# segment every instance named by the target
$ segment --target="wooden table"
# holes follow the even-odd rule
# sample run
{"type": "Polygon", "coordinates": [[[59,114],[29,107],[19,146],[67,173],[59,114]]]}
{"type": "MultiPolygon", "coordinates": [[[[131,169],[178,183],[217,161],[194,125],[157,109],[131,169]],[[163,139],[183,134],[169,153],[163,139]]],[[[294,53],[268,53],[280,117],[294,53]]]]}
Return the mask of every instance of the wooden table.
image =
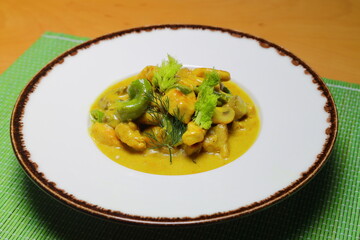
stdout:
{"type": "Polygon", "coordinates": [[[140,0],[127,1],[121,0],[31,0],[0,0],[0,73],[10,66],[44,31],[52,31],[66,33],[81,36],[94,37],[108,33],[138,26],[171,23],[182,23],[211,25],[233,29],[245,32],[261,37],[278,44],[295,54],[311,66],[320,76],[350,82],[360,83],[360,0],[306,0],[302,1],[284,0],[251,1],[239,0],[156,0],[152,1],[140,0]]]}

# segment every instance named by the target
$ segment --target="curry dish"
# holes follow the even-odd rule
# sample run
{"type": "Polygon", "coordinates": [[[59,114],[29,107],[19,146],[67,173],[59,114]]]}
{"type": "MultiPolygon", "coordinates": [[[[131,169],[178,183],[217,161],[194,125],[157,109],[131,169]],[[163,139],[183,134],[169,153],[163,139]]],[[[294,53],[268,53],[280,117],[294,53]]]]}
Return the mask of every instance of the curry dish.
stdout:
{"type": "Polygon", "coordinates": [[[96,100],[91,108],[90,115],[91,119],[90,134],[99,149],[112,160],[126,167],[142,172],[165,175],[180,175],[197,173],[206,171],[220,167],[236,159],[248,150],[255,141],[260,128],[260,122],[258,112],[254,103],[248,95],[232,81],[229,72],[208,68],[185,68],[170,56],[159,66],[147,66],[137,75],[117,83],[105,90],[96,100]]]}

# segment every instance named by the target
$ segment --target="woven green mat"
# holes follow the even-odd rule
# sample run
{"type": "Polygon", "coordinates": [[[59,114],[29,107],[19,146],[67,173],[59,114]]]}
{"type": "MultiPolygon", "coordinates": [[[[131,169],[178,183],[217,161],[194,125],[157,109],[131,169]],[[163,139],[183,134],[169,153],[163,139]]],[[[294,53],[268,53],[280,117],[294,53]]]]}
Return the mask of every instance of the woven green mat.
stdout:
{"type": "Polygon", "coordinates": [[[40,190],[25,174],[18,163],[11,146],[9,132],[10,115],[17,97],[24,86],[44,65],[61,53],[87,39],[67,35],[47,32],[6,71],[0,77],[0,239],[205,239],[339,239],[360,239],[360,150],[360,85],[324,79],[333,94],[339,113],[339,133],[334,149],[328,162],[319,174],[306,186],[293,196],[270,208],[259,213],[247,217],[213,225],[181,228],[148,228],[123,225],[105,221],[80,213],[61,204],[40,190]]]}

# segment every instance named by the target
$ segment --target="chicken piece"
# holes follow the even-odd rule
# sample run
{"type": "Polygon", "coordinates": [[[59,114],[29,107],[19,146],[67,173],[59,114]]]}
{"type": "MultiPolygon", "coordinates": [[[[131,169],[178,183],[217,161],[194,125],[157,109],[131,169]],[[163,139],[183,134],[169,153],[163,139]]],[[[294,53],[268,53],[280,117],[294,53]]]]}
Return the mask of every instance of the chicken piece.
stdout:
{"type": "MultiPolygon", "coordinates": [[[[166,145],[162,145],[165,140],[166,135],[165,130],[164,128],[157,126],[151,126],[143,131],[143,133],[142,133],[144,137],[148,147],[151,148],[155,149],[160,152],[165,154],[169,154],[169,149],[166,145]]],[[[180,150],[176,147],[172,147],[171,150],[172,155],[180,150]]]]}
{"type": "Polygon", "coordinates": [[[120,141],[119,140],[116,135],[115,130],[110,126],[104,123],[95,122],[91,127],[90,130],[90,135],[98,142],[105,145],[117,147],[121,145],[120,141]]]}
{"type": "Polygon", "coordinates": [[[253,117],[247,116],[246,118],[241,120],[242,121],[235,121],[233,122],[231,127],[231,131],[238,133],[244,133],[250,131],[251,131],[254,129],[259,128],[259,122],[253,117]]]}
{"type": "Polygon", "coordinates": [[[215,124],[227,124],[233,121],[234,120],[235,112],[229,105],[225,105],[221,107],[216,107],[212,118],[212,122],[215,124]]]}
{"type": "Polygon", "coordinates": [[[203,78],[197,77],[197,76],[193,74],[192,70],[191,70],[187,68],[183,68],[178,71],[177,76],[179,79],[178,83],[189,87],[193,89],[193,88],[198,86],[202,84],[203,78]]]}
{"type": "Polygon", "coordinates": [[[225,158],[229,157],[229,149],[227,141],[228,141],[228,129],[226,125],[224,124],[219,124],[214,127],[210,128],[205,137],[205,139],[203,143],[203,147],[205,151],[209,152],[220,153],[221,157],[225,158]]]}
{"type": "Polygon", "coordinates": [[[199,154],[202,149],[202,147],[203,143],[201,142],[194,144],[190,146],[184,144],[183,147],[184,150],[187,155],[190,156],[199,154]]]}
{"type": "Polygon", "coordinates": [[[206,133],[206,130],[197,125],[195,122],[189,122],[187,126],[187,130],[185,132],[182,136],[182,139],[183,143],[189,146],[194,145],[192,144],[198,143],[203,141],[206,133]]]}
{"type": "Polygon", "coordinates": [[[231,127],[231,131],[236,132],[246,131],[256,127],[257,123],[257,121],[254,121],[254,117],[256,116],[256,109],[254,105],[250,105],[248,106],[247,107],[247,114],[239,119],[232,122],[231,127]]]}
{"type": "Polygon", "coordinates": [[[250,117],[257,115],[256,114],[256,107],[253,105],[249,105],[248,108],[247,116],[250,117]]]}
{"type": "Polygon", "coordinates": [[[163,142],[165,135],[164,129],[159,126],[151,126],[143,131],[142,135],[144,136],[145,141],[149,147],[155,147],[156,144],[161,143],[163,142]]]}
{"type": "Polygon", "coordinates": [[[136,121],[137,122],[141,124],[148,125],[157,125],[159,124],[160,114],[156,113],[155,112],[150,114],[147,110],[144,114],[139,117],[136,121]]]}
{"type": "Polygon", "coordinates": [[[234,119],[237,120],[241,118],[247,114],[248,113],[248,109],[247,105],[241,97],[236,95],[237,96],[232,96],[228,102],[228,105],[235,111],[235,115],[234,119]]]}
{"type": "Polygon", "coordinates": [[[185,94],[179,90],[175,88],[170,90],[165,94],[164,98],[166,102],[166,98],[168,99],[169,103],[169,108],[168,110],[171,115],[179,117],[181,121],[185,123],[189,123],[195,111],[195,107],[196,97],[194,92],[188,93],[190,94],[185,94]]]}
{"type": "Polygon", "coordinates": [[[245,121],[233,121],[231,125],[231,131],[242,131],[246,130],[246,126],[245,121]]]}
{"type": "Polygon", "coordinates": [[[113,128],[115,128],[120,122],[117,116],[117,114],[116,109],[112,108],[105,111],[103,122],[106,123],[113,128]]]}
{"type": "Polygon", "coordinates": [[[137,79],[146,79],[150,81],[151,83],[154,75],[155,69],[156,71],[158,67],[154,66],[150,66],[152,65],[148,66],[147,66],[138,74],[137,79]]]}
{"type": "Polygon", "coordinates": [[[115,129],[116,134],[119,139],[124,143],[133,149],[137,151],[142,151],[146,150],[146,143],[145,139],[140,133],[138,128],[136,124],[132,122],[124,122],[118,124],[115,129]]]}

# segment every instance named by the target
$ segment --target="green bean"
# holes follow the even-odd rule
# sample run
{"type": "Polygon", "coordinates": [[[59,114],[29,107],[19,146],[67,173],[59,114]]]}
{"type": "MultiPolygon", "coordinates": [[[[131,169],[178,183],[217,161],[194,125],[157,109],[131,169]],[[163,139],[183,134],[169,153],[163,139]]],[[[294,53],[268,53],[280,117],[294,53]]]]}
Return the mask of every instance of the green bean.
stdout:
{"type": "Polygon", "coordinates": [[[130,85],[128,89],[129,99],[125,101],[119,102],[117,105],[117,110],[119,115],[120,121],[124,122],[125,121],[130,121],[138,118],[144,113],[148,106],[150,100],[147,95],[153,90],[149,81],[145,79],[139,79],[134,81],[130,85]]]}
{"type": "Polygon", "coordinates": [[[220,92],[214,91],[215,94],[218,95],[218,99],[217,106],[223,106],[225,104],[231,99],[232,95],[228,94],[224,92],[220,92]]]}
{"type": "Polygon", "coordinates": [[[96,109],[95,109],[91,111],[91,118],[93,122],[98,122],[102,123],[104,120],[104,115],[105,115],[103,111],[96,109]]]}
{"type": "Polygon", "coordinates": [[[231,91],[222,83],[220,83],[220,90],[224,92],[224,93],[231,94],[231,91]]]}

